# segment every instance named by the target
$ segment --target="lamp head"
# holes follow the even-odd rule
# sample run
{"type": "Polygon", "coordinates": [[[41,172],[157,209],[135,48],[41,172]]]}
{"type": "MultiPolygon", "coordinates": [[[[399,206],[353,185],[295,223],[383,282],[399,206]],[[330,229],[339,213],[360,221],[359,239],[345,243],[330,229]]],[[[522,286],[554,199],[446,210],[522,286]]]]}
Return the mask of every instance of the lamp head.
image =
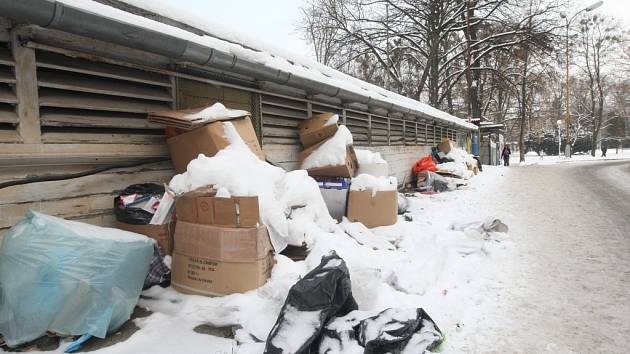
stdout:
{"type": "Polygon", "coordinates": [[[594,10],[598,8],[603,5],[604,0],[600,0],[590,5],[584,9],[585,11],[589,12],[594,10]]]}

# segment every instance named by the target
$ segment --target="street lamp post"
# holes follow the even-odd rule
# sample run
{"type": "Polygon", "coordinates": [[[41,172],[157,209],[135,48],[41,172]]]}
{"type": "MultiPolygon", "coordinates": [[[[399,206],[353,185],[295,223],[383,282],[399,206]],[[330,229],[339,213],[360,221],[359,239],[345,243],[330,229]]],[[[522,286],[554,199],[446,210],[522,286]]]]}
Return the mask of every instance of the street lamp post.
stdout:
{"type": "Polygon", "coordinates": [[[566,43],[565,41],[566,49],[566,99],[565,97],[566,114],[567,144],[569,146],[568,150],[569,152],[567,157],[571,157],[570,134],[570,126],[571,122],[570,109],[570,88],[569,65],[570,61],[569,48],[569,32],[570,26],[572,22],[580,13],[585,12],[589,12],[594,10],[600,7],[604,2],[600,0],[577,12],[569,19],[566,14],[561,14],[561,17],[565,19],[566,23],[566,43]]]}
{"type": "Polygon", "coordinates": [[[557,120],[558,132],[558,149],[559,153],[558,157],[560,158],[561,154],[561,130],[562,120],[557,120]]]}

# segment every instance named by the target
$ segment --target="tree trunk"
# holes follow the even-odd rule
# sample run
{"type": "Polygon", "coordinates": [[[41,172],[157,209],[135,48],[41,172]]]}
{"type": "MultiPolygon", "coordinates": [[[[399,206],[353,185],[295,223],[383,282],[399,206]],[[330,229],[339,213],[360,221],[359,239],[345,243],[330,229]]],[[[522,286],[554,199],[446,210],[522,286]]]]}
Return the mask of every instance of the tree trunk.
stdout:
{"type": "Polygon", "coordinates": [[[525,45],[524,52],[524,62],[521,85],[520,116],[519,146],[519,161],[524,163],[525,159],[525,155],[524,138],[526,122],[527,112],[527,79],[528,69],[529,49],[525,45]]]}

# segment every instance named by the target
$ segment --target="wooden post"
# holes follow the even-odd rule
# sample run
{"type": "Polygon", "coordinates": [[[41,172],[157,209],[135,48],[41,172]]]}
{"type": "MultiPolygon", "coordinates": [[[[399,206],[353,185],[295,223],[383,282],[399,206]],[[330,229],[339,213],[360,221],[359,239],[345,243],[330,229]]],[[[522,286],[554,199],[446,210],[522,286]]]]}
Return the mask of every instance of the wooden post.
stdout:
{"type": "Polygon", "coordinates": [[[406,122],[404,117],[403,115],[401,122],[402,120],[402,132],[403,142],[403,146],[405,146],[407,145],[406,138],[406,122]]]}
{"type": "Polygon", "coordinates": [[[19,26],[11,32],[12,46],[12,50],[15,62],[16,89],[16,93],[18,100],[17,110],[19,119],[18,124],[18,132],[21,138],[24,143],[42,143],[39,110],[36,61],[35,50],[21,46],[19,38],[19,26]]]}
{"type": "Polygon", "coordinates": [[[372,116],[369,112],[368,114],[368,146],[371,146],[372,144],[372,116]]]}
{"type": "Polygon", "coordinates": [[[418,136],[418,122],[416,119],[415,124],[415,145],[417,146],[419,141],[418,136]]]}
{"type": "Polygon", "coordinates": [[[390,117],[387,117],[387,145],[390,146],[391,144],[391,128],[390,117]]]}

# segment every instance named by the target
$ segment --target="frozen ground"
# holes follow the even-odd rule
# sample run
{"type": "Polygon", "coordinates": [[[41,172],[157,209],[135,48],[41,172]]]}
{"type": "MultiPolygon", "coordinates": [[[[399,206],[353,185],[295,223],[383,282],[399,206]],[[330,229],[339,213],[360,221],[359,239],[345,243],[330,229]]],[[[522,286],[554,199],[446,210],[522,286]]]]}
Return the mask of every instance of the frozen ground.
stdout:
{"type": "MultiPolygon", "coordinates": [[[[302,275],[317,264],[322,253],[334,248],[348,262],[355,297],[361,310],[376,311],[389,307],[423,307],[448,337],[440,350],[445,353],[628,353],[630,332],[630,243],[630,161],[618,160],[488,168],[465,189],[432,196],[418,196],[411,199],[411,221],[399,220],[398,225],[375,229],[377,236],[396,245],[396,251],[373,250],[337,233],[319,236],[306,262],[294,262],[280,255],[271,280],[263,287],[250,293],[214,299],[180,294],[170,289],[153,288],[145,292],[140,305],[153,313],[134,321],[140,329],[129,338],[95,353],[262,353],[264,338],[273,324],[290,286],[302,275]],[[510,227],[510,233],[484,235],[470,229],[465,232],[452,230],[452,226],[467,220],[483,220],[488,216],[498,217],[510,227]],[[225,331],[224,326],[236,326],[235,338],[223,338],[217,334],[225,331]],[[206,326],[206,331],[193,331],[201,325],[206,326]]],[[[58,353],[68,344],[63,342],[58,353]]]]}
{"type": "Polygon", "coordinates": [[[496,190],[497,199],[481,201],[480,209],[488,211],[502,209],[508,213],[504,220],[511,226],[510,235],[518,249],[513,265],[513,277],[497,288],[497,304],[481,316],[472,334],[454,339],[464,343],[469,353],[630,353],[630,345],[627,340],[630,336],[630,215],[630,160],[562,163],[545,166],[504,167],[505,177],[496,190]]]}
{"type": "MultiPolygon", "coordinates": [[[[608,149],[606,157],[602,157],[601,150],[596,150],[596,156],[594,157],[589,154],[584,154],[574,155],[568,159],[562,156],[543,156],[542,158],[534,152],[529,152],[525,157],[525,162],[520,165],[546,165],[560,163],[577,162],[594,161],[609,160],[630,159],[630,149],[617,150],[617,149],[608,149]]],[[[517,150],[511,155],[510,162],[511,165],[519,164],[519,155],[517,150]]]]}
{"type": "MultiPolygon", "coordinates": [[[[271,280],[264,287],[249,293],[217,298],[181,295],[173,290],[156,287],[144,292],[139,305],[151,311],[150,316],[135,319],[134,323],[140,329],[128,338],[126,334],[116,335],[124,339],[111,346],[98,350],[94,353],[261,353],[264,347],[263,341],[274,323],[290,286],[302,275],[317,265],[322,254],[334,249],[347,263],[350,270],[354,296],[361,310],[378,311],[389,307],[424,308],[446,335],[447,340],[442,347],[442,351],[457,353],[468,348],[464,337],[476,335],[481,316],[494,307],[503,282],[511,277],[509,264],[514,257],[514,246],[508,234],[480,232],[470,227],[464,231],[452,230],[452,224],[470,221],[479,226],[487,216],[498,216],[493,213],[478,208],[479,201],[492,199],[503,178],[500,168],[491,168],[472,181],[467,189],[431,196],[419,195],[411,199],[410,221],[405,221],[402,216],[396,225],[374,229],[380,239],[389,241],[396,246],[396,250],[376,250],[358,243],[339,231],[319,235],[306,261],[294,262],[283,256],[278,256],[271,280]],[[223,327],[236,327],[234,338],[225,338],[207,333],[225,332],[223,327]],[[200,324],[212,329],[208,331],[194,331],[200,324]]],[[[68,344],[64,341],[57,350],[52,352],[61,352],[68,344]]]]}

